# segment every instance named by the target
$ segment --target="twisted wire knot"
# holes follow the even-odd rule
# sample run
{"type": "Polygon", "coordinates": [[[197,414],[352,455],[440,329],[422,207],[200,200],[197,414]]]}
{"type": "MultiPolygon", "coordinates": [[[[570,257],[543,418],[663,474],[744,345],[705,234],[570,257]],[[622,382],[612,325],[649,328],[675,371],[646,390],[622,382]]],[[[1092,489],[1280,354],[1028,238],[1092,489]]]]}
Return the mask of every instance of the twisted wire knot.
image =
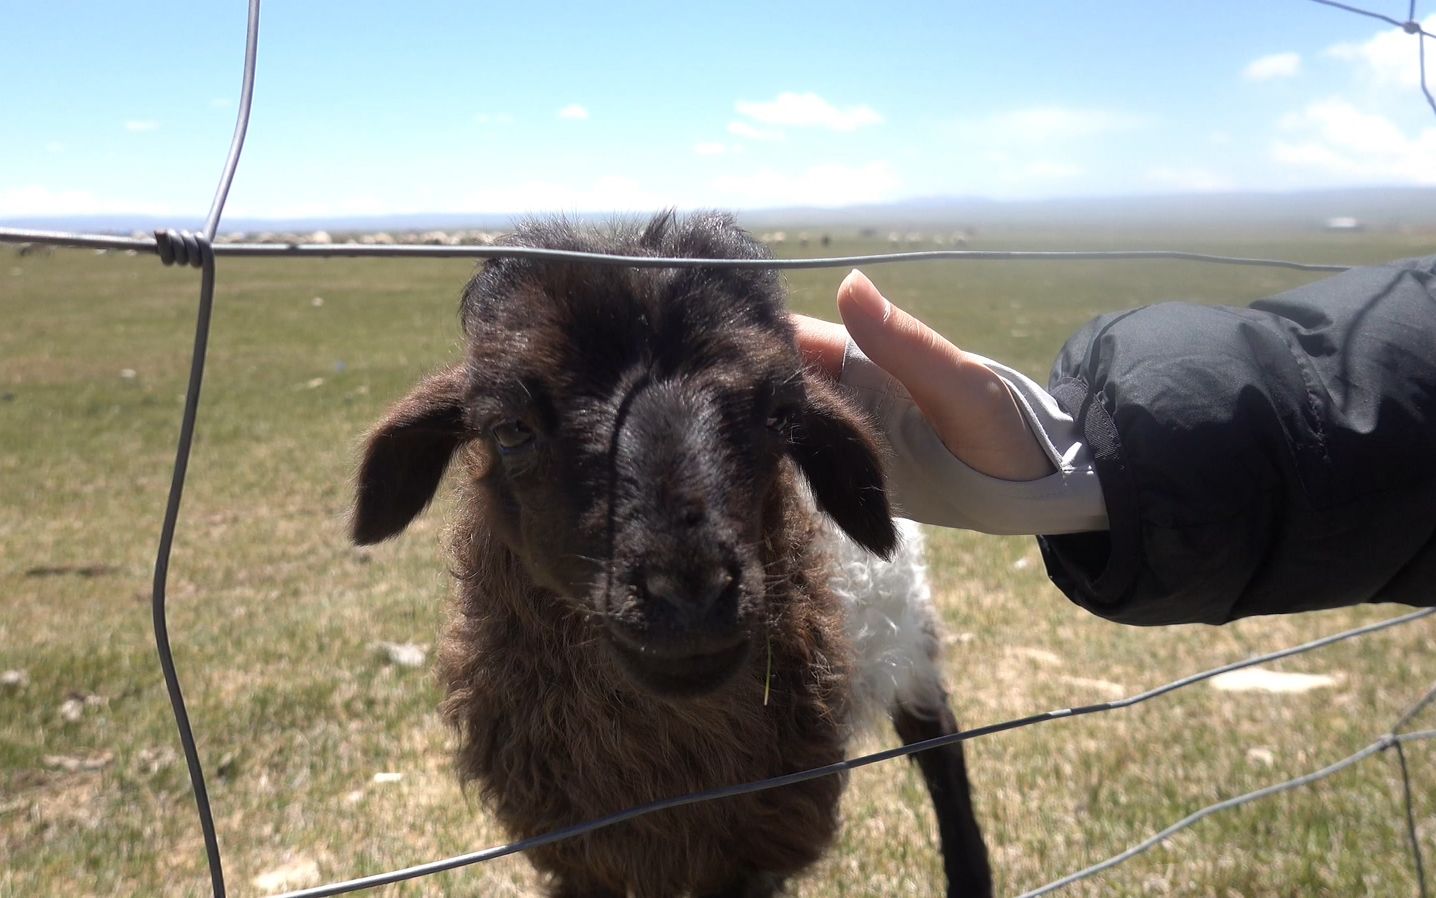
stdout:
{"type": "Polygon", "coordinates": [[[157,249],[162,262],[167,266],[176,264],[199,268],[207,261],[213,261],[213,248],[209,239],[203,235],[187,231],[177,231],[173,229],[156,229],[154,233],[157,249]]]}

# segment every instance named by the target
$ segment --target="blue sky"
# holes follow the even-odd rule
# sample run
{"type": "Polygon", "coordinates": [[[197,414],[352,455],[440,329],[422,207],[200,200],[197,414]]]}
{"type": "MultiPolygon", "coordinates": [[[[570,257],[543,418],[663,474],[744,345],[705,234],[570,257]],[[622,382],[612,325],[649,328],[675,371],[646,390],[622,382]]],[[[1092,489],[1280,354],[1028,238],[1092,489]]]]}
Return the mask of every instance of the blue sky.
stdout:
{"type": "MultiPolygon", "coordinates": [[[[227,214],[253,218],[416,212],[600,211],[657,207],[835,205],[947,194],[1007,198],[1436,183],[1436,117],[1416,87],[1416,39],[1374,21],[1301,0],[1164,2],[942,2],[902,5],[826,3],[386,3],[270,0],[263,12],[255,112],[227,214]]],[[[244,37],[244,0],[205,0],[186,6],[53,0],[6,4],[0,42],[3,124],[0,128],[0,217],[93,213],[200,214],[207,208],[233,126],[244,37]]],[[[1406,1],[1371,0],[1370,8],[1404,18],[1406,1]]],[[[1420,0],[1417,17],[1436,32],[1436,1],[1420,0]]],[[[1436,87],[1435,40],[1427,52],[1436,87]]]]}

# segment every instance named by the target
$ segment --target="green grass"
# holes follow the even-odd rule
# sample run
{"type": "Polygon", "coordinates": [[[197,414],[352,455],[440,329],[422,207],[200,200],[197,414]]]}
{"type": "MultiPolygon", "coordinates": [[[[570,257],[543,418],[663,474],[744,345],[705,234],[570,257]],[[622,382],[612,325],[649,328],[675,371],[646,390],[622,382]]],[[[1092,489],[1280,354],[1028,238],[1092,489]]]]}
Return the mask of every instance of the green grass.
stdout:
{"type": "MultiPolygon", "coordinates": [[[[326,882],[501,843],[505,836],[454,783],[429,675],[384,664],[369,645],[377,639],[433,644],[447,583],[438,538],[447,506],[442,502],[401,540],[368,552],[348,547],[343,528],[358,440],[388,402],[457,353],[456,299],[467,261],[221,260],[206,391],[170,578],[170,626],[210,785],[232,895],[257,894],[252,878],[294,857],[314,860],[326,882]],[[372,783],[381,770],[404,773],[399,783],[372,783]]],[[[197,277],[144,258],[70,251],[26,258],[0,252],[0,669],[26,670],[29,685],[0,693],[0,894],[205,895],[204,854],[149,632],[148,587],[187,369],[197,277]],[[113,753],[98,771],[65,772],[53,757],[87,758],[113,753]],[[59,709],[74,692],[103,697],[72,722],[59,709]]],[[[969,747],[975,788],[1003,894],[1029,888],[1118,850],[1199,806],[1338,759],[1373,739],[1436,675],[1429,625],[1417,625],[1286,662],[1284,669],[1341,674],[1338,687],[1295,696],[1230,695],[1201,686],[1135,709],[1002,734],[969,747]],[[1270,749],[1273,764],[1251,758],[1250,748],[1270,749]]],[[[931,565],[951,642],[946,663],[961,718],[971,725],[1107,698],[1102,680],[1130,693],[1176,676],[1392,614],[1393,608],[1368,608],[1210,628],[1127,629],[1087,617],[1046,582],[1032,541],[931,531],[931,565]]],[[[1208,821],[1162,848],[1069,893],[1257,896],[1414,894],[1393,759],[1381,755],[1325,783],[1208,821]]],[[[1041,379],[1064,336],[1093,314],[1166,298],[1242,303],[1313,279],[1313,274],[1180,263],[985,263],[870,267],[884,291],[965,347],[1010,363],[1041,379]]],[[[940,872],[925,793],[906,763],[857,772],[846,800],[842,843],[795,891],[799,896],[939,895],[940,872]]],[[[1161,248],[1363,263],[1431,251],[1417,237],[1383,236],[1024,234],[1001,240],[1001,248],[1161,248]]],[[[531,895],[537,884],[520,857],[388,889],[386,894],[531,895]]],[[[1429,748],[1411,747],[1417,818],[1429,853],[1436,833],[1436,773],[1429,748]]],[[[786,275],[797,309],[828,315],[841,270],[786,275]]],[[[886,248],[839,240],[832,253],[886,248]]]]}

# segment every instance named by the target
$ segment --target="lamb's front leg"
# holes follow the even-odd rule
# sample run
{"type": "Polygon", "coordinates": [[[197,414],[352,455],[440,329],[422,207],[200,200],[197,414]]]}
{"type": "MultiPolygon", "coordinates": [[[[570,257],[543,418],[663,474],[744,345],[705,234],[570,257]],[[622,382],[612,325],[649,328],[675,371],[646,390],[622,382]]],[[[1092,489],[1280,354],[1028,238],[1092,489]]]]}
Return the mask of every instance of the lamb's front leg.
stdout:
{"type": "Polygon", "coordinates": [[[780,892],[783,886],[783,879],[771,873],[749,872],[740,875],[722,889],[697,897],[701,898],[770,898],[780,892]]]}
{"type": "Polygon", "coordinates": [[[616,890],[597,883],[585,876],[568,874],[553,876],[546,891],[550,898],[626,898],[626,891],[616,890]]]}
{"type": "MultiPolygon", "coordinates": [[[[936,814],[950,898],[989,898],[992,894],[992,879],[986,847],[972,804],[962,744],[954,743],[919,753],[915,756],[931,797],[936,814]]],[[[958,727],[943,690],[939,687],[930,706],[919,707],[901,702],[892,710],[892,722],[905,745],[958,732],[958,727]]]]}

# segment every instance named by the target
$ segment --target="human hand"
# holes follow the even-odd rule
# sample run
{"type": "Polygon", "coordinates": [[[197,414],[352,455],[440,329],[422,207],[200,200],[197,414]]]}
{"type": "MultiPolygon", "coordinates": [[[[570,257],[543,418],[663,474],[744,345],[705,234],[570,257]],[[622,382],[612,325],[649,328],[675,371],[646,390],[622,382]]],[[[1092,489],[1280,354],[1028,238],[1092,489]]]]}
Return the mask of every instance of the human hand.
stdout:
{"type": "Polygon", "coordinates": [[[837,305],[845,326],[794,314],[800,350],[808,363],[836,380],[840,376],[846,344],[849,335],[868,358],[895,378],[905,388],[950,453],[970,467],[988,476],[1011,481],[1036,480],[1055,471],[1002,379],[919,320],[891,304],[865,275],[854,269],[837,289],[837,305]]]}

